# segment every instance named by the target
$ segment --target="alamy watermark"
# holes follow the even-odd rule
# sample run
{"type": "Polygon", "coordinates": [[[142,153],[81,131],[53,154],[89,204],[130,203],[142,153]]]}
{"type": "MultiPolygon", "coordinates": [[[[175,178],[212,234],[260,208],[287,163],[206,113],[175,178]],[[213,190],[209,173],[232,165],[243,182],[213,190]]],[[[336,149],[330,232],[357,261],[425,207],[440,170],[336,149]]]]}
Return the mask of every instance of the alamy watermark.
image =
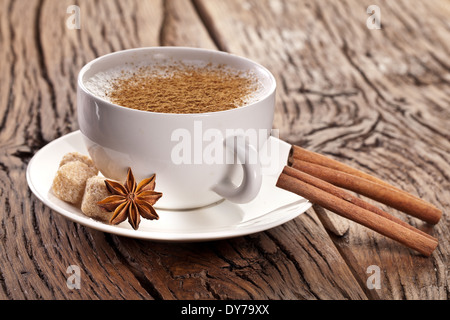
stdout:
{"type": "MultiPolygon", "coordinates": [[[[69,16],[66,21],[66,25],[68,29],[72,30],[81,28],[81,10],[79,6],[75,5],[68,6],[66,11],[69,16]]],[[[366,21],[366,25],[368,29],[381,29],[381,10],[379,6],[375,5],[370,5],[365,12],[370,15],[366,21]]]]}
{"type": "Polygon", "coordinates": [[[375,29],[381,29],[381,10],[379,6],[375,5],[370,5],[367,9],[367,14],[370,14],[369,18],[367,19],[366,24],[367,28],[372,30],[375,29]]]}
{"type": "Polygon", "coordinates": [[[67,279],[66,283],[67,287],[71,290],[75,289],[80,290],[81,288],[81,271],[79,266],[75,265],[71,265],[67,268],[66,273],[70,275],[67,279]]]}
{"type": "Polygon", "coordinates": [[[75,5],[72,5],[68,6],[66,11],[69,16],[66,21],[66,27],[71,30],[78,29],[82,28],[81,27],[81,10],[79,6],[75,5]]]}
{"type": "Polygon", "coordinates": [[[203,121],[194,121],[192,130],[181,128],[172,131],[171,140],[174,145],[172,149],[171,156],[172,163],[177,165],[224,164],[256,164],[260,163],[263,169],[267,171],[278,167],[278,163],[273,163],[278,160],[279,148],[278,144],[265,143],[269,136],[279,138],[279,130],[275,129],[270,130],[264,129],[230,129],[220,130],[215,128],[203,129],[203,121]],[[239,149],[247,150],[245,157],[238,158],[233,150],[239,149]],[[259,152],[248,152],[249,146],[256,148],[263,145],[259,152]]]}
{"type": "Polygon", "coordinates": [[[381,289],[381,270],[379,266],[375,265],[372,265],[367,268],[366,272],[367,274],[371,274],[368,278],[366,282],[367,288],[371,290],[376,289],[381,289]]]}

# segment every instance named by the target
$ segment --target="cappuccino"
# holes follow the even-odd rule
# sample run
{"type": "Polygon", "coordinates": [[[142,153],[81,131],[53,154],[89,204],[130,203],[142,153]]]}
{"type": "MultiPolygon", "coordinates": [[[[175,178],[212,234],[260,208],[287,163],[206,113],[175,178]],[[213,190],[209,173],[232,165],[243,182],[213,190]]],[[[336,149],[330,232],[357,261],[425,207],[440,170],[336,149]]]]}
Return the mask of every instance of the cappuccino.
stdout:
{"type": "Polygon", "coordinates": [[[209,63],[205,64],[192,64],[181,62],[174,62],[165,64],[151,65],[142,65],[127,64],[121,67],[99,72],[85,81],[85,87],[95,95],[111,103],[125,107],[150,112],[183,114],[190,113],[203,113],[223,111],[246,106],[257,101],[263,92],[263,87],[255,73],[249,70],[240,70],[223,65],[209,63]]]}

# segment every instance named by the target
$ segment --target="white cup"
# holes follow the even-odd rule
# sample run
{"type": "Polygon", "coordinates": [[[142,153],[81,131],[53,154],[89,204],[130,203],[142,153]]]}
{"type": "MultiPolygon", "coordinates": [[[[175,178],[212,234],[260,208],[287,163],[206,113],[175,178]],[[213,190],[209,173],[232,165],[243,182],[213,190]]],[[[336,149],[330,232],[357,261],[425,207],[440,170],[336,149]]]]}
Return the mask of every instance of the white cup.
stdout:
{"type": "Polygon", "coordinates": [[[91,158],[104,176],[123,182],[128,168],[132,169],[137,181],[156,174],[156,191],[163,193],[163,197],[154,206],[163,209],[193,209],[213,204],[224,198],[237,203],[245,203],[254,199],[261,187],[261,168],[258,151],[264,146],[271,132],[274,114],[276,82],[274,77],[267,69],[256,63],[244,58],[222,52],[202,49],[175,47],[153,47],[120,51],[100,57],[84,66],[80,72],[78,79],[77,101],[79,126],[91,158]],[[91,93],[85,86],[86,80],[100,72],[130,63],[143,63],[155,64],[168,60],[203,63],[222,64],[240,70],[250,71],[255,74],[262,87],[262,93],[255,102],[232,110],[198,114],[176,114],[141,111],[115,105],[91,93]],[[225,161],[206,159],[207,148],[212,146],[210,140],[220,141],[225,161]],[[192,148],[188,153],[183,147],[192,148]],[[256,139],[248,138],[255,133],[256,139]],[[239,160],[229,162],[235,157],[239,160]]]}

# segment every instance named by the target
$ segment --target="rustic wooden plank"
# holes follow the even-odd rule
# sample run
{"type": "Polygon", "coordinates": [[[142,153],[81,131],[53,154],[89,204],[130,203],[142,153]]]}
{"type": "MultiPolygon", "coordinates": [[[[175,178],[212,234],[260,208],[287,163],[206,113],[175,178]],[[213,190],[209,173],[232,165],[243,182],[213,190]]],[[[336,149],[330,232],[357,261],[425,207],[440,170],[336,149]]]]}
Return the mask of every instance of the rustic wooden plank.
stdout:
{"type": "MultiPolygon", "coordinates": [[[[305,225],[310,229],[309,234],[321,235],[321,243],[316,243],[315,250],[323,253],[317,255],[311,254],[309,247],[315,241],[308,236],[308,243],[297,242],[293,248],[287,249],[278,239],[286,235],[284,230],[269,236],[262,234],[235,240],[238,244],[230,245],[226,242],[199,245],[207,253],[200,257],[194,255],[191,262],[204,268],[192,271],[192,264],[184,265],[184,258],[198,251],[198,246],[183,246],[175,253],[172,245],[159,244],[152,247],[150,258],[141,254],[148,251],[149,243],[105,235],[103,242],[97,244],[98,248],[118,260],[118,268],[127,269],[123,278],[130,277],[139,281],[139,285],[132,281],[126,288],[135,288],[144,297],[141,287],[152,297],[169,299],[174,298],[319,298],[342,297],[365,298],[360,288],[349,290],[349,283],[356,283],[344,262],[340,258],[317,219],[305,225]],[[328,275],[332,275],[333,270],[339,274],[337,287],[331,276],[321,277],[318,268],[328,268],[328,275]],[[308,282],[312,279],[321,283],[322,290],[310,289],[308,282]],[[257,271],[265,269],[254,264],[253,259],[258,261],[257,265],[266,266],[270,269],[261,275],[257,271]],[[235,264],[249,265],[249,268],[236,269],[235,264]],[[303,254],[294,254],[295,248],[301,250],[303,254]],[[273,252],[267,262],[268,249],[273,252]],[[303,259],[304,255],[315,257],[303,259]],[[166,272],[175,267],[176,271],[166,272]],[[161,257],[166,257],[164,264],[161,257]],[[286,284],[281,286],[277,282],[286,284]]],[[[214,43],[199,20],[193,19],[196,10],[186,2],[167,1],[164,5],[155,3],[148,7],[148,2],[133,2],[128,12],[117,2],[100,2],[94,6],[92,2],[79,2],[82,13],[81,30],[53,29],[51,25],[42,22],[64,10],[69,3],[46,2],[37,7],[40,30],[38,38],[40,59],[39,67],[44,71],[43,91],[48,91],[52,108],[43,121],[61,123],[53,127],[45,123],[41,126],[51,141],[52,134],[57,136],[77,128],[74,106],[66,105],[75,91],[73,76],[86,61],[104,53],[130,47],[155,44],[158,40],[163,44],[214,47],[214,43]],[[148,39],[146,32],[134,32],[134,37],[129,35],[140,21],[148,23],[153,20],[148,39]]],[[[89,260],[93,252],[81,246],[73,249],[77,254],[82,267],[95,281],[91,286],[93,296],[103,298],[109,294],[95,289],[96,284],[105,288],[115,287],[105,279],[104,272],[82,261],[89,260]]],[[[61,231],[59,225],[61,218],[56,215],[51,218],[56,221],[49,228],[58,229],[57,233],[66,234],[69,242],[71,238],[63,228],[75,228],[77,237],[84,239],[97,232],[65,222],[61,231]]],[[[117,294],[112,291],[110,295],[134,297],[131,292],[117,294]]],[[[56,231],[48,239],[49,243],[56,231]]]]}
{"type": "Polygon", "coordinates": [[[270,231],[224,241],[188,244],[175,244],[171,245],[122,239],[115,244],[125,257],[139,251],[139,256],[134,256],[131,263],[134,268],[141,270],[143,276],[164,299],[298,299],[366,299],[363,292],[358,286],[352,287],[355,280],[328,237],[320,222],[314,214],[305,213],[302,217],[270,231]]]}
{"type": "MultiPolygon", "coordinates": [[[[337,235],[333,244],[313,210],[289,223],[267,232],[231,240],[210,243],[173,245],[126,239],[94,231],[67,221],[41,204],[26,187],[25,172],[27,162],[35,151],[56,137],[77,129],[75,99],[76,74],[83,64],[95,57],[112,51],[140,46],[163,45],[187,45],[228,50],[257,60],[273,70],[280,85],[275,126],[281,129],[282,137],[368,170],[428,199],[448,206],[448,193],[436,186],[448,186],[448,145],[444,119],[449,114],[445,111],[448,46],[436,51],[434,42],[445,39],[446,8],[440,1],[435,9],[423,5],[442,25],[422,31],[420,39],[433,39],[424,43],[429,60],[423,61],[412,45],[404,41],[400,45],[408,47],[407,74],[392,70],[404,56],[398,46],[392,44],[399,36],[393,31],[388,34],[392,45],[383,50],[383,37],[378,37],[376,51],[371,50],[364,29],[354,35],[346,23],[345,13],[358,5],[351,2],[340,4],[324,2],[234,1],[151,1],[76,1],[82,11],[80,30],[69,30],[65,25],[69,1],[41,1],[3,1],[0,5],[0,66],[2,77],[0,84],[0,220],[0,298],[5,299],[163,299],[195,298],[200,299],[242,298],[247,299],[316,299],[412,298],[444,297],[448,292],[448,278],[445,273],[449,247],[446,226],[439,225],[434,231],[442,241],[441,248],[432,259],[426,260],[354,225],[331,222],[337,235]],[[365,289],[366,269],[369,263],[378,265],[384,270],[383,287],[379,293],[365,289]],[[68,290],[65,284],[67,267],[72,264],[81,266],[82,290],[68,290]],[[420,159],[404,147],[411,145],[425,152],[420,159]],[[407,166],[403,170],[393,170],[386,162],[407,166]],[[332,12],[337,12],[339,29],[334,29],[332,12]],[[366,75],[366,63],[376,70],[366,75]],[[391,53],[397,58],[388,62],[391,53]]],[[[415,30],[415,14],[409,11],[401,22],[405,31],[415,30]]],[[[364,23],[366,16],[353,13],[355,20],[364,23]]],[[[392,5],[394,14],[404,8],[392,5]]]]}
{"type": "Polygon", "coordinates": [[[213,41],[210,37],[207,30],[201,21],[196,10],[190,1],[182,0],[166,0],[164,3],[164,20],[161,26],[159,43],[164,46],[177,46],[196,47],[208,49],[217,49],[213,41]]]}
{"type": "MultiPolygon", "coordinates": [[[[448,161],[450,149],[449,140],[448,85],[449,69],[445,59],[448,54],[449,27],[446,23],[449,11],[448,3],[443,1],[428,3],[404,1],[376,1],[382,12],[382,30],[369,30],[366,26],[366,5],[356,1],[225,1],[198,1],[197,5],[215,32],[216,43],[225,43],[228,50],[258,60],[274,72],[279,85],[275,124],[284,139],[343,161],[382,178],[445,209],[449,207],[449,165],[448,161]]],[[[369,297],[395,298],[445,299],[448,294],[448,214],[444,214],[441,223],[430,231],[442,242],[432,258],[426,259],[386,239],[352,223],[333,223],[332,232],[336,232],[335,242],[369,297]],[[370,265],[377,265],[383,270],[382,289],[369,291],[366,285],[367,269],[370,265]]],[[[384,207],[388,211],[419,227],[424,227],[421,223],[384,207]]]]}
{"type": "Polygon", "coordinates": [[[195,244],[164,244],[120,238],[114,244],[126,259],[130,259],[130,264],[142,283],[151,284],[152,295],[165,299],[365,299],[366,297],[362,290],[355,284],[355,280],[314,213],[306,213],[302,217],[273,230],[249,236],[223,241],[195,244]]]}
{"type": "MultiPolygon", "coordinates": [[[[359,287],[345,263],[340,257],[333,244],[313,213],[313,218],[302,218],[305,225],[300,228],[286,229],[278,228],[276,234],[263,234],[231,240],[205,244],[175,245],[157,244],[124,239],[115,242],[118,249],[124,257],[134,257],[130,263],[135,273],[140,275],[141,282],[151,284],[153,294],[165,299],[295,299],[347,298],[364,299],[365,295],[359,287]],[[293,241],[290,249],[281,239],[291,237],[293,241]],[[307,241],[298,241],[297,233],[306,235],[307,241]],[[320,290],[310,287],[309,282],[320,283],[320,290]],[[135,256],[134,252],[140,252],[140,256],[135,256]]],[[[161,27],[164,44],[188,45],[199,44],[213,49],[218,43],[212,32],[213,39],[209,38],[208,33],[192,21],[191,8],[175,3],[168,2],[165,7],[165,18],[161,27]],[[188,25],[189,32],[179,34],[188,25]]],[[[201,7],[196,5],[199,16],[208,28],[208,24],[201,7]]]]}
{"type": "MultiPolygon", "coordinates": [[[[105,299],[109,298],[136,299],[152,299],[151,294],[143,288],[128,266],[127,262],[119,257],[105,234],[84,228],[68,221],[46,207],[33,196],[27,186],[25,176],[27,163],[34,152],[53,139],[76,128],[75,91],[74,84],[77,71],[90,55],[95,56],[83,44],[83,37],[65,27],[66,9],[71,1],[1,1],[1,73],[5,75],[0,83],[1,102],[0,115],[1,126],[0,137],[0,178],[1,182],[0,219],[0,298],[5,299],[105,299]],[[71,274],[66,272],[70,265],[80,266],[81,290],[70,290],[65,283],[71,274]]],[[[109,17],[120,16],[120,9],[112,2],[104,2],[109,8],[109,17]]],[[[94,40],[104,45],[100,40],[102,36],[97,36],[94,40]]],[[[143,10],[135,10],[144,14],[143,10]]]]}
{"type": "MultiPolygon", "coordinates": [[[[448,191],[450,182],[448,174],[449,164],[443,160],[449,157],[449,139],[447,127],[450,119],[450,115],[447,111],[449,86],[446,80],[450,71],[433,57],[448,56],[448,44],[446,40],[450,34],[449,26],[442,23],[442,14],[449,13],[449,5],[441,7],[442,1],[436,6],[426,6],[419,2],[413,11],[408,2],[381,2],[380,7],[385,9],[384,21],[389,25],[382,33],[355,33],[353,40],[344,51],[353,67],[359,70],[365,81],[378,96],[373,104],[378,106],[382,121],[371,136],[366,136],[354,145],[363,151],[370,150],[374,159],[380,159],[378,174],[383,174],[385,178],[407,190],[422,197],[444,209],[448,207],[450,199],[448,191]],[[419,17],[415,16],[416,9],[428,13],[419,17]],[[363,43],[359,47],[352,43],[363,43]],[[388,132],[387,136],[379,137],[388,132]]],[[[398,299],[445,299],[448,295],[448,277],[446,277],[448,262],[448,217],[445,213],[440,225],[432,229],[413,219],[407,218],[409,222],[427,229],[440,239],[440,246],[431,260],[416,256],[409,260],[405,250],[397,252],[396,248],[388,255],[376,248],[376,252],[383,256],[379,264],[386,276],[381,290],[383,297],[398,299]],[[413,268],[415,275],[397,272],[398,269],[410,269],[412,264],[417,266],[413,268]]],[[[378,245],[392,247],[383,238],[378,245]]],[[[358,21],[354,14],[351,21],[358,21]]],[[[347,9],[355,4],[349,3],[347,9]]],[[[359,235],[356,241],[361,241],[359,235]]],[[[405,219],[403,214],[398,215],[405,219]]]]}

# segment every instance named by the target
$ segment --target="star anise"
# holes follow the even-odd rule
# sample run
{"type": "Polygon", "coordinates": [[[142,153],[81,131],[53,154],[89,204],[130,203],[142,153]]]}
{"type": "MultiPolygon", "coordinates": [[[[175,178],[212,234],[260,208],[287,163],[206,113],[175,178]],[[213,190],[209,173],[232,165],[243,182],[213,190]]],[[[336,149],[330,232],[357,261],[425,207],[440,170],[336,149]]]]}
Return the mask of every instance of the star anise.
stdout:
{"type": "Polygon", "coordinates": [[[162,193],[154,192],[156,176],[154,175],[147,179],[143,180],[137,185],[131,169],[129,167],[126,182],[122,185],[117,182],[109,180],[105,180],[105,184],[108,190],[112,195],[97,203],[99,206],[108,211],[113,212],[110,223],[116,225],[123,222],[128,218],[128,221],[135,230],[137,230],[139,226],[141,217],[151,220],[156,220],[160,219],[153,206],[162,196],[162,193]]]}

